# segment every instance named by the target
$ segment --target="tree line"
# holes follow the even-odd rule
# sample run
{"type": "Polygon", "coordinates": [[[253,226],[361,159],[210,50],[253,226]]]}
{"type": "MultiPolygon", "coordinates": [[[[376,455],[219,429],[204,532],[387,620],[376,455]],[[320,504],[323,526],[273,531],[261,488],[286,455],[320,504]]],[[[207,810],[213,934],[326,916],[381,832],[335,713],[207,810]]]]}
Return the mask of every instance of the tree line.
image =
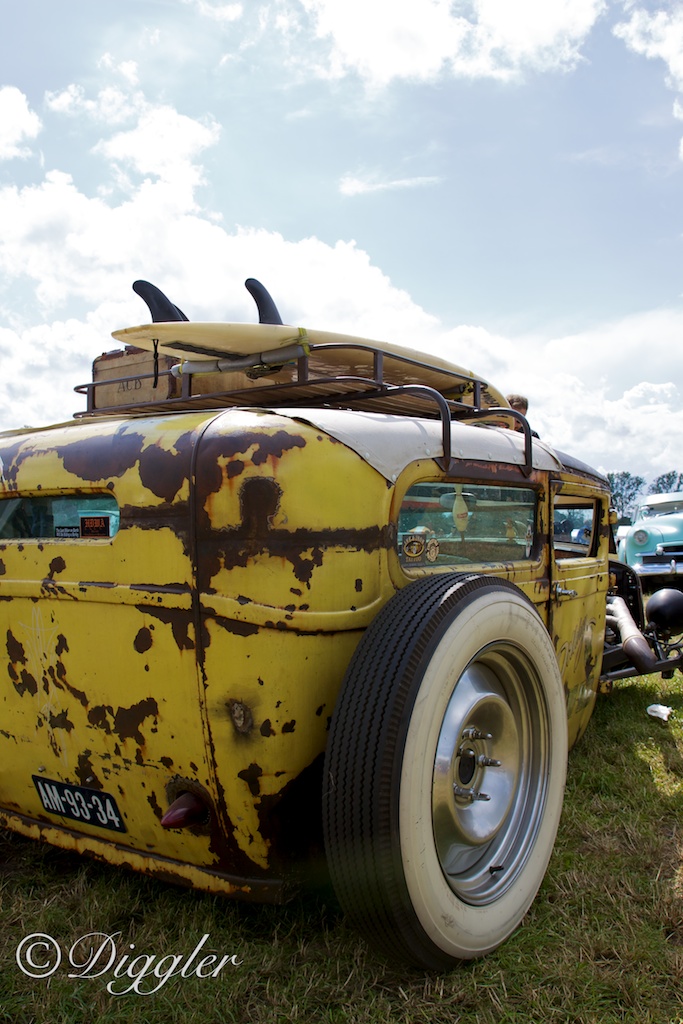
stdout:
{"type": "MultiPolygon", "coordinates": [[[[612,495],[612,504],[620,518],[626,518],[631,516],[637,500],[644,491],[646,480],[642,477],[626,472],[607,473],[612,495]]],[[[655,494],[679,491],[683,490],[683,473],[672,470],[659,476],[651,482],[646,493],[655,494]]]]}

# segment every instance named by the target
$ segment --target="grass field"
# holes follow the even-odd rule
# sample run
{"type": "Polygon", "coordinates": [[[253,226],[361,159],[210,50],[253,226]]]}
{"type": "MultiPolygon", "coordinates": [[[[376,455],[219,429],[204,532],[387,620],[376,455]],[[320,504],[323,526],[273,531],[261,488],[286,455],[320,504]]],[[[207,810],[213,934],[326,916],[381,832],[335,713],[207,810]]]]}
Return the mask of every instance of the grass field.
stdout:
{"type": "Polygon", "coordinates": [[[612,696],[600,699],[586,736],[571,754],[565,806],[555,851],[539,896],[519,931],[493,955],[441,975],[424,975],[378,961],[332,905],[310,898],[283,908],[251,906],[182,890],[85,860],[7,833],[0,834],[0,1021],[48,1024],[166,1024],[170,1022],[288,1022],[376,1024],[383,1022],[467,1022],[507,1024],[546,1022],[669,1024],[683,1020],[683,880],[681,876],[683,813],[683,678],[641,680],[619,685],[612,696]],[[190,954],[205,934],[209,936],[200,954],[233,955],[241,963],[227,963],[214,978],[172,976],[155,994],[112,994],[106,989],[122,956],[190,954]],[[116,935],[116,958],[109,973],[93,978],[68,978],[67,952],[80,937],[92,932],[116,935]],[[63,962],[50,978],[30,978],[17,967],[16,950],[34,932],[50,935],[63,951],[63,962]],[[654,701],[671,705],[675,713],[667,725],[649,717],[645,708],[654,701]]]}

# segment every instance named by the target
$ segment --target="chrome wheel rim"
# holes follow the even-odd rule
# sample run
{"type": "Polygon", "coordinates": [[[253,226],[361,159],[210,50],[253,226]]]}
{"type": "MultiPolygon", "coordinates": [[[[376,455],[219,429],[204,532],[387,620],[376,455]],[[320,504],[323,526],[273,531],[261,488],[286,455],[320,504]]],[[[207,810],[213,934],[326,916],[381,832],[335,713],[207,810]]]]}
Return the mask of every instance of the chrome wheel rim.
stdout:
{"type": "Polygon", "coordinates": [[[534,666],[526,654],[512,644],[498,642],[481,650],[458,679],[444,714],[435,752],[432,782],[432,820],[435,845],[441,869],[452,891],[464,902],[479,906],[500,898],[520,874],[542,821],[546,796],[549,759],[549,723],[541,681],[534,666]]]}

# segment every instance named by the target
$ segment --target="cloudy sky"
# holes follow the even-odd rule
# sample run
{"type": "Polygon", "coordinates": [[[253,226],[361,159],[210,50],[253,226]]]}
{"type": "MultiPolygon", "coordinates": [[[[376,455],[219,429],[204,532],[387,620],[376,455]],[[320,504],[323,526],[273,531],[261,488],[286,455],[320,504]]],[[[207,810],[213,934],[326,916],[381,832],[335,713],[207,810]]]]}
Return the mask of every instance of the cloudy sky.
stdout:
{"type": "Polygon", "coordinates": [[[83,405],[72,386],[90,379],[92,358],[115,346],[109,332],[150,319],[130,285],[139,276],[155,282],[194,320],[255,320],[254,306],[242,283],[254,275],[270,289],[286,322],[392,340],[439,353],[530,399],[529,419],[544,437],[604,471],[628,470],[648,478],[683,465],[683,0],[150,0],[4,0],[0,55],[0,429],[65,419],[83,405]]]}

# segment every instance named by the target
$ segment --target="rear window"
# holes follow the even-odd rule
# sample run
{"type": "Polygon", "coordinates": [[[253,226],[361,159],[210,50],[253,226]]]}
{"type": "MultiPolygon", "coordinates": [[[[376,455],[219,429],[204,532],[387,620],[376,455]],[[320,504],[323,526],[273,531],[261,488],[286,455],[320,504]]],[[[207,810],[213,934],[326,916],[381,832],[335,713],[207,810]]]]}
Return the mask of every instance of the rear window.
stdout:
{"type": "Polygon", "coordinates": [[[448,566],[469,563],[512,561],[529,558],[534,544],[537,494],[531,489],[523,488],[435,482],[415,484],[405,495],[400,510],[398,528],[399,557],[405,568],[414,565],[448,566]]]}
{"type": "Polygon", "coordinates": [[[49,539],[72,540],[95,539],[109,539],[117,533],[119,526],[119,511],[115,498],[111,494],[71,495],[49,496],[37,495],[0,498],[0,540],[30,539],[45,540],[49,539]]]}

